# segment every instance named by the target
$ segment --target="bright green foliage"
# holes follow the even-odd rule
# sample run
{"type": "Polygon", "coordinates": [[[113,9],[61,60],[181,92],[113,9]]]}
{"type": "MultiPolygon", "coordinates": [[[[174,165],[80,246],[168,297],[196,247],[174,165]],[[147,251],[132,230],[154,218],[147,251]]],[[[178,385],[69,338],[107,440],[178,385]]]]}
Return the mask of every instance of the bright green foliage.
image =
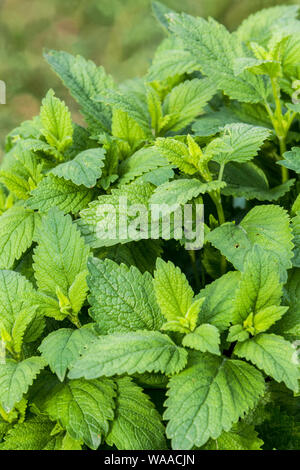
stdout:
{"type": "Polygon", "coordinates": [[[61,382],[64,380],[67,370],[72,363],[77,360],[83,351],[96,337],[94,333],[89,328],[83,328],[75,330],[64,328],[53,332],[46,337],[39,348],[40,351],[54,373],[56,373],[61,382]]]}
{"type": "Polygon", "coordinates": [[[234,423],[256,404],[259,398],[264,392],[264,383],[263,376],[253,367],[241,361],[227,359],[207,354],[198,354],[194,356],[188,368],[170,380],[167,403],[168,408],[164,415],[165,419],[169,421],[167,428],[167,436],[172,439],[172,445],[174,449],[190,449],[195,445],[200,447],[211,437],[215,439],[219,437],[223,430],[228,431],[234,423]],[[188,395],[189,400],[185,400],[188,395]]]}
{"type": "Polygon", "coordinates": [[[9,208],[0,218],[0,268],[11,268],[16,260],[20,259],[23,254],[32,244],[36,228],[40,219],[39,215],[35,213],[31,210],[27,209],[22,206],[9,208]]]}
{"type": "Polygon", "coordinates": [[[47,143],[55,148],[60,152],[63,152],[66,148],[72,144],[73,129],[72,124],[71,116],[68,109],[64,103],[54,96],[53,90],[50,90],[43,101],[41,109],[41,120],[43,129],[42,131],[47,143]]]}
{"type": "Polygon", "coordinates": [[[213,152],[214,152],[213,160],[221,164],[225,164],[231,161],[242,163],[252,159],[257,153],[259,149],[267,138],[269,134],[269,131],[263,128],[256,127],[245,124],[230,124],[225,127],[223,136],[218,139],[213,152]]]}
{"type": "Polygon", "coordinates": [[[190,450],[221,450],[300,449],[299,376],[300,305],[299,86],[300,23],[297,6],[279,6],[253,14],[233,33],[211,18],[207,20],[175,12],[155,1],[153,11],[167,35],[144,76],[118,84],[93,62],[64,52],[47,51],[44,56],[78,103],[86,123],[75,124],[67,107],[51,89],[43,100],[39,115],[9,133],[0,174],[0,449],[15,450],[190,450]],[[196,245],[187,243],[189,234],[197,232],[196,245]]]}
{"type": "Polygon", "coordinates": [[[172,13],[168,15],[170,29],[177,36],[182,39],[185,49],[193,53],[199,64],[200,69],[217,87],[222,89],[231,99],[236,99],[242,102],[256,103],[265,99],[267,94],[266,87],[263,79],[255,76],[246,71],[236,77],[234,74],[234,62],[237,57],[244,55],[242,43],[231,35],[224,27],[212,19],[207,21],[201,18],[194,18],[185,14],[180,15],[172,13]]]}
{"type": "Polygon", "coordinates": [[[35,250],[34,259],[34,267],[37,283],[40,289],[54,295],[57,291],[58,287],[63,294],[67,295],[77,275],[86,270],[86,264],[89,251],[80,235],[80,234],[69,215],[64,216],[58,209],[52,209],[43,220],[36,237],[38,245],[35,250]]]}
{"type": "Polygon", "coordinates": [[[84,186],[78,186],[71,182],[58,177],[57,176],[49,175],[48,177],[44,178],[36,189],[32,192],[32,196],[28,201],[27,206],[33,209],[36,209],[42,212],[46,212],[54,206],[58,207],[61,210],[66,213],[70,212],[75,214],[85,207],[90,202],[94,195],[84,186]]]}
{"type": "Polygon", "coordinates": [[[171,182],[165,183],[160,186],[155,190],[153,195],[150,201],[153,204],[166,204],[171,206],[174,204],[184,204],[201,194],[212,192],[221,188],[225,186],[225,183],[216,181],[206,183],[202,183],[198,180],[194,179],[180,179],[178,180],[174,180],[171,182]]]}
{"type": "Polygon", "coordinates": [[[291,344],[279,336],[271,334],[261,334],[253,338],[237,344],[234,351],[235,354],[240,357],[245,358],[261,369],[263,369],[266,374],[272,377],[279,382],[284,381],[287,387],[297,392],[298,390],[299,370],[297,358],[295,354],[295,350],[291,344]]]}
{"type": "Polygon", "coordinates": [[[117,333],[105,336],[100,336],[77,361],[73,364],[69,374],[70,378],[84,377],[88,379],[104,376],[112,376],[116,374],[120,375],[126,373],[130,374],[148,372],[160,372],[170,375],[175,373],[184,368],[187,358],[187,353],[183,348],[177,347],[171,339],[167,336],[158,332],[146,331],[122,333],[117,333]]]}
{"type": "Polygon", "coordinates": [[[223,432],[218,439],[210,439],[207,443],[202,449],[209,450],[261,450],[262,446],[264,443],[259,437],[253,426],[251,426],[240,422],[233,426],[231,430],[227,432],[223,432]]]}
{"type": "Polygon", "coordinates": [[[220,343],[220,335],[218,330],[215,326],[208,324],[203,324],[195,329],[195,331],[186,335],[183,340],[183,345],[196,350],[203,352],[208,352],[219,355],[220,353],[219,345],[220,343]]]}
{"type": "Polygon", "coordinates": [[[285,277],[285,270],[291,267],[292,250],[292,234],[290,229],[288,216],[280,206],[269,206],[256,206],[246,215],[239,225],[231,223],[227,223],[211,232],[208,236],[208,240],[226,256],[234,265],[238,269],[242,270],[244,262],[245,256],[251,249],[254,243],[269,251],[277,258],[283,276],[285,277]]]}
{"type": "Polygon", "coordinates": [[[91,306],[90,314],[95,321],[100,332],[104,334],[124,331],[150,330],[156,330],[160,328],[163,322],[163,318],[156,303],[152,282],[152,278],[148,272],[142,274],[137,268],[133,266],[129,268],[123,264],[119,265],[109,259],[101,261],[94,258],[89,261],[89,277],[88,282],[91,294],[89,297],[89,302],[91,306]]]}
{"type": "Polygon", "coordinates": [[[80,153],[72,160],[59,165],[52,170],[52,173],[59,177],[72,181],[75,185],[79,186],[82,185],[88,188],[91,188],[95,186],[97,181],[101,176],[102,172],[102,168],[104,165],[105,151],[102,149],[95,149],[86,150],[80,153]]]}
{"type": "Polygon", "coordinates": [[[23,423],[18,424],[7,433],[4,444],[0,444],[0,450],[21,450],[25,451],[32,450],[54,450],[55,446],[55,437],[51,436],[51,433],[54,427],[54,423],[47,418],[39,416],[39,417],[36,416],[27,420],[23,423]]]}
{"type": "Polygon", "coordinates": [[[155,148],[151,147],[147,148],[147,147],[139,150],[129,157],[123,161],[120,166],[120,177],[119,184],[126,184],[147,173],[159,168],[165,167],[169,167],[168,162],[155,148]]]}
{"type": "Polygon", "coordinates": [[[157,301],[162,313],[167,321],[161,328],[165,330],[178,331],[183,333],[187,333],[195,329],[199,312],[204,299],[193,300],[194,294],[184,274],[171,262],[166,263],[159,258],[157,261],[157,268],[154,275],[154,288],[157,301]]]}
{"type": "Polygon", "coordinates": [[[116,380],[117,390],[117,396],[115,417],[106,441],[110,446],[114,445],[120,450],[139,450],[166,449],[166,444],[164,434],[164,428],[162,424],[160,416],[147,396],[143,393],[141,388],[134,383],[129,377],[125,377],[116,380]]]}
{"type": "Polygon", "coordinates": [[[284,160],[277,163],[279,163],[287,168],[292,170],[296,172],[296,173],[300,173],[300,151],[298,147],[294,147],[291,151],[285,153],[284,156],[284,160]]]}
{"type": "Polygon", "coordinates": [[[20,362],[16,362],[12,360],[7,360],[5,364],[0,364],[0,397],[1,395],[0,403],[6,412],[10,412],[16,404],[20,402],[24,394],[27,393],[29,386],[32,385],[33,381],[39,372],[45,367],[46,363],[41,357],[32,357],[20,362]]]}
{"type": "Polygon", "coordinates": [[[114,414],[113,410],[114,406],[115,387],[113,382],[107,379],[88,381],[82,379],[65,383],[58,386],[54,389],[50,397],[46,400],[45,409],[51,418],[60,422],[62,426],[66,429],[72,438],[78,440],[83,440],[87,445],[93,449],[97,449],[101,441],[102,436],[108,432],[109,426],[109,421],[113,419],[114,414]]]}
{"type": "Polygon", "coordinates": [[[110,113],[100,104],[96,104],[92,99],[95,95],[107,87],[113,86],[113,81],[111,77],[107,75],[102,67],[98,67],[91,61],[87,61],[79,55],[75,57],[65,52],[51,50],[45,52],[45,57],[47,61],[53,68],[68,88],[73,97],[77,100],[81,108],[83,114],[90,126],[95,129],[99,129],[99,126],[106,130],[110,127],[110,113]]]}

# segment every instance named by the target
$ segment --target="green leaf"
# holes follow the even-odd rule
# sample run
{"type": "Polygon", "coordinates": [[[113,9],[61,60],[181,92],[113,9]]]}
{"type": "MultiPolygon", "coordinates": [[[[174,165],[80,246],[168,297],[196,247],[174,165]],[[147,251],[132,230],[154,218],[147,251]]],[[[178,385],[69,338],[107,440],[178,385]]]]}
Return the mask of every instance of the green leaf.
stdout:
{"type": "Polygon", "coordinates": [[[129,146],[129,150],[134,149],[137,144],[142,141],[146,139],[146,134],[138,124],[125,112],[118,109],[113,110],[112,125],[112,135],[126,142],[129,146]]]}
{"type": "Polygon", "coordinates": [[[6,435],[4,439],[4,443],[0,445],[1,450],[20,450],[24,451],[33,450],[53,450],[55,438],[51,435],[54,425],[47,417],[39,416],[33,416],[24,422],[16,424],[6,435]]]}
{"type": "Polygon", "coordinates": [[[102,261],[95,258],[91,258],[88,265],[90,274],[88,281],[91,293],[89,297],[89,302],[91,306],[90,314],[96,323],[101,334],[105,334],[124,331],[149,330],[159,330],[163,322],[163,318],[156,302],[151,276],[147,271],[143,274],[134,266],[128,267],[123,264],[119,265],[108,259],[102,261]]]}
{"type": "Polygon", "coordinates": [[[300,321],[299,317],[300,301],[300,269],[294,269],[289,271],[288,281],[285,286],[284,293],[284,303],[289,307],[287,312],[279,322],[275,326],[275,332],[282,335],[295,339],[295,338],[300,339],[300,321]]]}
{"type": "Polygon", "coordinates": [[[269,251],[277,258],[280,268],[280,273],[281,279],[286,280],[286,270],[292,266],[291,262],[293,245],[291,241],[292,237],[288,216],[285,210],[278,206],[272,205],[261,205],[253,208],[244,218],[238,226],[233,223],[226,223],[212,231],[208,234],[207,238],[216,248],[220,250],[237,269],[242,271],[246,254],[250,251],[253,245],[256,244],[269,251]]]}
{"type": "Polygon", "coordinates": [[[53,373],[56,373],[60,381],[64,381],[67,370],[71,363],[77,360],[86,347],[96,338],[95,334],[87,328],[81,328],[76,330],[63,328],[49,334],[40,345],[39,350],[49,365],[53,373]]]}
{"type": "Polygon", "coordinates": [[[29,342],[34,341],[39,337],[41,324],[41,320],[36,312],[36,309],[32,307],[28,301],[34,295],[34,290],[30,282],[20,274],[13,271],[0,270],[0,301],[1,307],[0,324],[0,333],[3,338],[15,353],[19,353],[21,344],[25,334],[25,339],[29,342]],[[30,330],[34,337],[30,339],[30,330]],[[39,329],[34,333],[35,326],[39,329]]]}
{"type": "Polygon", "coordinates": [[[160,50],[156,53],[153,60],[148,72],[147,78],[149,81],[160,80],[164,80],[170,77],[181,74],[190,73],[200,68],[199,64],[197,60],[190,51],[183,50],[178,48],[177,49],[173,48],[175,49],[160,50]]]}
{"type": "Polygon", "coordinates": [[[154,288],[157,301],[162,313],[167,320],[167,323],[163,325],[163,329],[172,329],[176,331],[180,331],[186,333],[195,329],[200,308],[203,301],[196,301],[194,309],[193,302],[194,293],[185,276],[178,267],[171,262],[166,263],[162,259],[158,258],[156,268],[154,275],[154,288]]]}
{"type": "Polygon", "coordinates": [[[208,441],[205,446],[201,449],[210,450],[232,450],[236,451],[245,450],[260,450],[265,442],[259,438],[258,434],[253,426],[247,424],[247,423],[240,422],[233,426],[231,430],[227,432],[223,432],[218,439],[208,441]]]}
{"type": "MultiPolygon", "coordinates": [[[[91,203],[88,208],[81,212],[81,218],[78,222],[79,227],[88,244],[94,248],[115,245],[119,243],[126,243],[133,240],[130,236],[129,231],[130,225],[136,217],[136,209],[140,204],[148,208],[149,199],[153,191],[153,185],[149,183],[135,181],[127,185],[123,185],[118,188],[111,189],[111,194],[102,195],[96,200],[91,203]],[[124,216],[127,223],[118,224],[118,230],[115,229],[116,225],[111,226],[112,223],[115,224],[115,220],[124,220],[124,216]],[[138,204],[133,208],[134,215],[130,215],[130,206],[138,204]],[[115,211],[115,216],[112,208],[113,207],[115,211]]],[[[145,238],[145,233],[141,230],[139,235],[137,227],[134,234],[134,241],[145,238]]]]}
{"type": "Polygon", "coordinates": [[[24,394],[26,394],[29,388],[38,374],[46,365],[45,360],[41,357],[31,357],[20,362],[17,362],[11,359],[7,359],[5,363],[0,365],[0,403],[6,412],[10,412],[16,404],[20,402],[24,394]]]}
{"type": "Polygon", "coordinates": [[[166,449],[166,444],[164,434],[164,428],[161,421],[161,418],[147,395],[143,392],[141,388],[133,382],[131,378],[127,377],[123,377],[116,381],[117,387],[117,394],[115,416],[108,435],[105,441],[111,446],[115,445],[118,450],[154,450],[166,449]]]}
{"type": "Polygon", "coordinates": [[[259,397],[263,395],[265,388],[263,375],[253,367],[242,361],[229,359],[208,354],[197,353],[191,358],[188,368],[172,378],[169,383],[168,399],[165,404],[167,408],[163,418],[169,421],[166,431],[167,437],[172,439],[172,449],[190,449],[194,446],[200,447],[206,443],[209,438],[217,439],[223,431],[229,431],[234,423],[257,404],[259,397]]]}
{"type": "Polygon", "coordinates": [[[89,249],[84,243],[76,226],[72,222],[70,215],[65,216],[57,209],[53,207],[43,219],[36,238],[38,245],[35,250],[34,259],[34,265],[35,277],[39,288],[45,292],[56,296],[58,287],[64,295],[68,295],[71,286],[79,273],[86,270],[87,266],[87,260],[89,253],[89,249]]]}
{"type": "Polygon", "coordinates": [[[203,183],[196,179],[179,179],[163,184],[156,189],[150,199],[150,204],[165,204],[171,206],[177,204],[184,204],[201,194],[209,193],[215,191],[224,187],[226,183],[217,181],[207,182],[209,183],[203,183]]]}
{"type": "Polygon", "coordinates": [[[280,185],[270,188],[268,181],[263,171],[257,166],[251,162],[241,164],[232,162],[227,164],[224,171],[223,179],[226,183],[226,185],[222,190],[222,194],[227,196],[244,197],[248,200],[255,199],[262,201],[276,201],[289,191],[296,180],[291,179],[280,185]]]}
{"type": "Polygon", "coordinates": [[[93,148],[81,152],[72,160],[61,164],[57,166],[52,170],[51,173],[61,178],[72,181],[75,185],[79,186],[82,185],[88,188],[94,187],[102,174],[102,169],[104,165],[105,151],[103,148],[93,148]]]}
{"type": "Polygon", "coordinates": [[[193,332],[188,334],[184,336],[182,344],[187,347],[203,352],[209,352],[213,354],[220,355],[220,335],[218,330],[215,326],[208,324],[203,324],[198,327],[193,332]]]}
{"type": "Polygon", "coordinates": [[[96,102],[101,102],[111,106],[115,109],[120,110],[128,114],[140,127],[144,131],[147,136],[151,136],[150,116],[147,105],[146,100],[146,90],[144,90],[145,96],[141,97],[139,93],[131,90],[121,91],[117,91],[111,89],[102,94],[98,95],[94,98],[96,102]]]}
{"type": "Polygon", "coordinates": [[[226,95],[241,102],[258,103],[265,99],[267,94],[264,80],[247,71],[236,77],[234,74],[234,59],[244,56],[244,47],[241,41],[229,33],[225,26],[221,25],[211,18],[207,21],[200,17],[195,18],[186,14],[176,14],[172,13],[168,15],[170,30],[183,41],[184,48],[192,53],[199,64],[201,72],[208,77],[214,83],[216,87],[222,89],[226,95]]]}
{"type": "Polygon", "coordinates": [[[188,146],[181,142],[175,139],[169,138],[158,138],[155,142],[156,147],[162,156],[168,160],[172,165],[176,165],[181,171],[187,174],[195,174],[198,170],[196,163],[190,154],[188,146]]]}
{"type": "Polygon", "coordinates": [[[0,216],[0,269],[10,269],[14,264],[15,260],[20,259],[25,252],[32,244],[33,238],[38,224],[40,220],[40,216],[32,211],[21,206],[16,206],[7,210],[4,214],[0,216]]]}
{"type": "Polygon", "coordinates": [[[225,164],[231,161],[242,163],[252,159],[256,156],[263,143],[268,137],[270,133],[267,129],[261,127],[257,127],[246,124],[238,123],[234,124],[229,124],[224,127],[224,134],[215,141],[219,143],[214,150],[213,160],[221,164],[225,164]]]}
{"type": "Polygon", "coordinates": [[[150,331],[138,331],[140,332],[118,333],[105,336],[100,336],[98,340],[93,343],[77,362],[74,363],[69,373],[70,378],[75,378],[84,377],[88,379],[104,376],[110,377],[114,375],[128,374],[150,372],[161,372],[169,375],[174,374],[184,368],[187,360],[187,353],[183,348],[177,347],[169,337],[158,332],[150,331]]]}
{"type": "Polygon", "coordinates": [[[234,352],[236,355],[250,361],[265,372],[269,376],[273,377],[278,382],[284,382],[286,386],[295,392],[298,392],[299,368],[297,358],[295,354],[295,350],[291,343],[290,343],[281,337],[273,334],[261,334],[236,345],[234,352]]]}
{"type": "Polygon", "coordinates": [[[194,118],[203,113],[204,108],[211,99],[217,90],[216,86],[208,79],[195,79],[186,81],[173,88],[171,92],[166,96],[163,106],[164,113],[167,115],[177,114],[178,116],[174,123],[168,129],[172,131],[178,131],[189,125],[194,119],[194,118]]]}
{"type": "Polygon", "coordinates": [[[94,449],[98,448],[103,438],[109,432],[109,421],[112,421],[114,416],[114,406],[115,388],[112,381],[106,379],[86,381],[81,379],[68,382],[57,386],[49,398],[48,397],[44,406],[45,410],[53,420],[58,420],[67,431],[73,439],[80,440],[82,439],[88,447],[94,449]]]}
{"type": "Polygon", "coordinates": [[[97,132],[99,129],[110,130],[110,112],[102,103],[95,103],[92,99],[96,94],[101,93],[107,88],[113,87],[113,79],[105,73],[103,67],[98,67],[91,61],[87,61],[82,57],[77,55],[76,57],[68,53],[61,51],[48,50],[44,52],[44,57],[54,70],[59,76],[70,91],[71,95],[76,99],[80,106],[83,114],[91,128],[97,132]]]}
{"type": "Polygon", "coordinates": [[[263,45],[266,45],[273,35],[275,30],[283,28],[288,31],[288,27],[297,19],[299,6],[295,5],[291,5],[289,6],[283,5],[282,6],[278,6],[261,10],[251,15],[243,21],[236,34],[239,39],[246,42],[255,41],[263,45]]]}
{"type": "Polygon", "coordinates": [[[27,201],[27,205],[29,208],[38,210],[45,212],[55,206],[66,213],[70,212],[74,214],[78,213],[81,210],[86,207],[93,197],[93,192],[84,186],[78,186],[69,181],[50,174],[50,175],[43,179],[35,190],[32,191],[31,198],[27,201]]]}
{"type": "Polygon", "coordinates": [[[55,147],[59,152],[63,152],[68,147],[72,144],[73,130],[72,122],[70,113],[64,102],[55,97],[53,90],[49,90],[46,96],[43,100],[40,115],[43,128],[42,131],[49,145],[55,147]]]}
{"type": "Polygon", "coordinates": [[[201,298],[205,298],[199,316],[199,323],[209,323],[217,327],[221,331],[227,329],[233,318],[235,293],[240,279],[240,273],[231,271],[209,284],[203,289],[200,292],[196,297],[196,299],[201,298]]]}
{"type": "Polygon", "coordinates": [[[294,171],[299,174],[300,172],[300,148],[298,147],[293,147],[292,150],[284,153],[284,159],[277,162],[279,164],[289,169],[294,171]]]}
{"type": "MultiPolygon", "coordinates": [[[[233,316],[233,323],[243,323],[250,314],[255,315],[253,320],[255,323],[255,316],[268,307],[279,305],[282,294],[282,284],[280,283],[278,265],[276,258],[270,252],[265,250],[259,246],[254,246],[252,250],[245,256],[243,271],[236,296],[235,301],[235,308],[233,316]]],[[[262,316],[269,316],[271,312],[267,311],[262,316]]]]}
{"type": "Polygon", "coordinates": [[[159,151],[154,147],[144,147],[136,152],[132,155],[120,163],[119,172],[120,175],[119,184],[127,184],[138,177],[151,171],[161,167],[170,167],[165,157],[161,155],[159,151]]]}

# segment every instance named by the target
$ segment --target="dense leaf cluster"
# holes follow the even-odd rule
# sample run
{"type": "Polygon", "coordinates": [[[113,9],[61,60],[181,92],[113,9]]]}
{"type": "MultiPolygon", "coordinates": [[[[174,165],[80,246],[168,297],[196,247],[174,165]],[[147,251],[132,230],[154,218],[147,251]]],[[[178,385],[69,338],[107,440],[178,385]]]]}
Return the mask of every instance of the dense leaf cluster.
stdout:
{"type": "Polygon", "coordinates": [[[297,345],[300,338],[300,164],[299,137],[300,105],[297,100],[300,76],[300,24],[297,6],[271,8],[251,16],[232,34],[218,22],[172,12],[156,2],[153,9],[168,34],[157,52],[146,76],[117,86],[104,69],[81,57],[51,50],[44,55],[79,104],[88,127],[84,128],[73,123],[67,106],[50,89],[42,103],[40,115],[14,129],[6,139],[6,155],[0,170],[0,333],[1,337],[0,384],[0,449],[126,449],[299,449],[299,372],[297,345]],[[131,205],[205,203],[205,237],[203,250],[186,253],[183,240],[145,240],[142,231],[138,240],[99,238],[97,228],[106,224],[100,208],[107,204],[117,205],[123,195],[131,205]]]}

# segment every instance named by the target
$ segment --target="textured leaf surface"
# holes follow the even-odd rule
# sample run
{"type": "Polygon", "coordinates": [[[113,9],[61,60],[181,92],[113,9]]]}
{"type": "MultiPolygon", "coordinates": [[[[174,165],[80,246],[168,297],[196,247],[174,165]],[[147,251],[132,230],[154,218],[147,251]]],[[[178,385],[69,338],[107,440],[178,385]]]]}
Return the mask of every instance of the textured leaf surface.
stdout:
{"type": "Polygon", "coordinates": [[[233,318],[235,293],[239,283],[240,277],[240,272],[229,272],[221,277],[205,287],[195,298],[206,298],[202,306],[199,317],[199,322],[204,323],[209,323],[215,326],[222,331],[228,327],[233,318]]]}
{"type": "Polygon", "coordinates": [[[47,418],[40,416],[36,416],[14,426],[5,437],[4,443],[0,445],[1,450],[20,450],[24,451],[33,450],[53,450],[55,437],[51,437],[51,433],[54,427],[54,423],[47,418]]]}
{"type": "Polygon", "coordinates": [[[216,248],[218,248],[237,269],[242,270],[245,256],[255,243],[263,248],[272,252],[278,260],[280,267],[282,279],[286,279],[286,269],[291,268],[292,248],[292,236],[288,217],[285,210],[278,206],[269,205],[263,206],[256,206],[246,215],[239,225],[228,223],[224,224],[210,233],[207,238],[216,248]]]}
{"type": "Polygon", "coordinates": [[[20,402],[24,394],[27,393],[29,386],[32,385],[33,381],[38,374],[46,365],[46,363],[44,359],[40,357],[31,357],[18,363],[13,360],[7,360],[5,364],[0,364],[0,402],[6,412],[10,412],[16,404],[20,402]]]}
{"type": "Polygon", "coordinates": [[[253,426],[243,423],[236,423],[230,431],[224,432],[220,435],[218,439],[208,441],[204,448],[206,450],[261,450],[264,443],[264,441],[258,437],[258,434],[253,426]]]}
{"type": "Polygon", "coordinates": [[[39,216],[32,211],[21,206],[19,207],[15,206],[5,212],[0,218],[0,268],[5,269],[10,269],[16,260],[20,259],[24,252],[31,246],[37,224],[39,221],[39,216]]]}
{"type": "Polygon", "coordinates": [[[113,81],[111,77],[107,75],[102,67],[98,67],[91,61],[87,61],[80,56],[73,56],[68,53],[60,51],[48,50],[44,55],[47,61],[69,89],[73,97],[77,100],[86,119],[90,126],[96,131],[100,129],[109,130],[110,126],[110,115],[109,110],[104,107],[102,103],[95,103],[92,99],[93,96],[102,92],[104,89],[113,87],[113,81]]]}
{"type": "Polygon", "coordinates": [[[97,181],[102,175],[102,169],[104,165],[105,150],[101,148],[97,148],[93,149],[89,149],[81,152],[72,160],[61,164],[54,168],[51,173],[57,176],[71,181],[78,186],[82,185],[88,188],[91,188],[95,186],[97,181]]]}
{"type": "Polygon", "coordinates": [[[201,447],[210,438],[217,439],[223,431],[229,431],[232,425],[250,409],[254,407],[265,390],[264,379],[260,372],[253,367],[239,360],[232,360],[207,354],[198,353],[193,356],[188,368],[171,379],[169,385],[168,398],[166,402],[167,410],[164,415],[164,419],[168,420],[167,435],[172,441],[172,449],[190,449],[194,446],[201,447]]]}
{"type": "Polygon", "coordinates": [[[164,429],[159,414],[147,395],[143,392],[141,388],[137,385],[128,377],[117,379],[117,394],[115,416],[109,433],[106,439],[107,443],[111,446],[115,445],[118,450],[157,450],[166,448],[166,444],[164,434],[164,429]]]}
{"type": "Polygon", "coordinates": [[[201,181],[194,179],[181,179],[168,182],[158,187],[154,192],[150,199],[150,204],[166,204],[170,205],[177,204],[184,204],[201,194],[207,193],[220,189],[225,186],[225,182],[214,181],[207,183],[202,183],[201,181]]]}
{"type": "Polygon", "coordinates": [[[177,131],[184,128],[193,121],[193,119],[203,112],[204,108],[216,92],[216,86],[209,79],[194,79],[192,80],[183,82],[172,90],[165,99],[163,107],[165,114],[178,114],[178,117],[170,128],[173,131],[177,131]]]}
{"type": "Polygon", "coordinates": [[[34,268],[36,281],[40,289],[56,296],[58,286],[65,296],[69,290],[78,274],[87,269],[87,260],[89,252],[89,248],[85,244],[71,218],[69,215],[64,216],[58,209],[54,208],[44,217],[36,238],[38,245],[35,250],[34,259],[34,268]]]}
{"type": "Polygon", "coordinates": [[[43,341],[39,348],[39,350],[49,365],[53,373],[56,373],[61,382],[64,380],[67,370],[71,363],[78,359],[84,350],[96,337],[92,331],[86,328],[77,329],[77,330],[63,328],[49,334],[43,341]]]}
{"type": "Polygon", "coordinates": [[[294,171],[299,174],[300,172],[300,148],[298,147],[293,147],[291,151],[285,153],[284,155],[284,159],[277,163],[289,169],[294,171]]]}
{"type": "Polygon", "coordinates": [[[117,333],[106,336],[102,336],[95,342],[91,346],[72,367],[69,374],[70,378],[84,377],[88,379],[106,376],[120,375],[125,373],[130,374],[148,372],[161,372],[168,375],[173,374],[179,371],[185,366],[187,358],[187,354],[185,350],[176,346],[169,337],[158,332],[146,331],[119,334],[117,333]]]}
{"type": "Polygon", "coordinates": [[[257,127],[246,124],[238,123],[234,124],[229,124],[224,127],[224,135],[217,139],[220,144],[221,153],[218,152],[218,146],[212,159],[220,164],[225,164],[231,161],[242,163],[252,159],[256,156],[258,151],[269,135],[269,130],[261,127],[257,127]],[[223,147],[228,150],[222,150],[223,147]]]}
{"type": "Polygon", "coordinates": [[[213,354],[220,355],[220,351],[219,347],[220,341],[220,335],[218,330],[215,326],[208,324],[203,324],[195,329],[195,331],[186,335],[183,340],[183,346],[184,346],[203,352],[209,352],[213,354]]]}
{"type": "Polygon", "coordinates": [[[87,446],[93,449],[97,449],[101,443],[102,439],[107,433],[109,429],[109,422],[114,418],[114,406],[115,388],[112,381],[105,379],[99,380],[92,380],[88,382],[84,380],[75,380],[59,385],[47,400],[44,406],[46,411],[52,419],[59,421],[62,425],[74,439],[83,440],[87,446]]]}
{"type": "Polygon", "coordinates": [[[43,133],[49,145],[53,146],[59,151],[63,151],[72,144],[73,130],[71,116],[69,111],[64,102],[55,97],[53,90],[50,89],[43,101],[40,114],[43,128],[43,133]]]}
{"type": "Polygon", "coordinates": [[[121,163],[119,169],[120,177],[119,184],[126,184],[133,180],[142,175],[158,168],[163,167],[169,166],[168,162],[153,146],[148,148],[143,148],[139,150],[132,155],[121,163]]]}
{"type": "Polygon", "coordinates": [[[27,202],[27,206],[33,209],[37,209],[43,212],[45,212],[55,206],[66,213],[70,212],[74,214],[78,213],[81,210],[86,207],[93,197],[93,192],[84,186],[78,186],[71,182],[53,175],[50,175],[43,179],[36,189],[31,192],[32,197],[27,202]]]}
{"type": "Polygon", "coordinates": [[[237,344],[233,352],[238,356],[246,359],[254,364],[268,375],[272,377],[279,382],[284,382],[286,386],[296,392],[298,391],[299,367],[293,345],[281,337],[273,334],[265,334],[263,333],[252,338],[237,344]]]}
{"type": "Polygon", "coordinates": [[[264,99],[266,95],[265,83],[261,77],[257,77],[249,72],[246,71],[237,77],[234,74],[234,60],[239,57],[244,56],[244,49],[242,43],[229,33],[225,27],[211,18],[207,21],[202,18],[195,18],[186,14],[177,14],[171,13],[168,15],[170,30],[183,41],[184,48],[192,53],[199,63],[201,71],[213,81],[217,87],[221,89],[231,98],[244,102],[257,103],[264,99]]]}
{"type": "Polygon", "coordinates": [[[155,330],[160,328],[163,322],[163,318],[156,302],[151,275],[147,272],[143,274],[134,266],[128,267],[124,265],[119,265],[110,260],[101,261],[94,258],[89,261],[89,268],[90,274],[88,282],[91,293],[89,300],[91,307],[91,315],[97,324],[99,331],[103,334],[125,331],[146,330],[155,330]]]}
{"type": "Polygon", "coordinates": [[[280,304],[282,293],[282,285],[279,281],[279,273],[277,261],[271,253],[262,249],[256,245],[247,255],[244,262],[244,268],[235,301],[235,308],[233,316],[233,323],[242,323],[252,312],[254,316],[260,311],[271,306],[280,304]]]}

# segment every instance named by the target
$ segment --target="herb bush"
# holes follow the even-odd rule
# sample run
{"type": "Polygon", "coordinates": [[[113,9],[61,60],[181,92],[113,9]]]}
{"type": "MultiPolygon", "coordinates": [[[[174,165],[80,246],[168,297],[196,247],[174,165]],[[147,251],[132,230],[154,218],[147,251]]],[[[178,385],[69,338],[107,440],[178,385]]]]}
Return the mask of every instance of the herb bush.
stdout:
{"type": "Polygon", "coordinates": [[[173,12],[156,2],[153,10],[167,33],[145,77],[116,86],[104,69],[81,57],[51,50],[45,52],[45,58],[79,104],[87,125],[86,129],[72,122],[68,108],[50,89],[42,103],[40,115],[14,129],[6,138],[6,154],[1,168],[0,223],[0,326],[2,350],[0,369],[0,449],[213,449],[298,449],[300,444],[297,347],[300,334],[300,204],[298,175],[300,171],[298,80],[300,76],[300,25],[297,6],[275,7],[250,16],[233,34],[216,22],[173,12]],[[139,240],[101,239],[96,229],[106,221],[98,210],[105,204],[116,206],[123,195],[133,204],[204,202],[205,208],[205,243],[201,251],[186,251],[181,240],[144,239],[142,232],[139,240]]]}

